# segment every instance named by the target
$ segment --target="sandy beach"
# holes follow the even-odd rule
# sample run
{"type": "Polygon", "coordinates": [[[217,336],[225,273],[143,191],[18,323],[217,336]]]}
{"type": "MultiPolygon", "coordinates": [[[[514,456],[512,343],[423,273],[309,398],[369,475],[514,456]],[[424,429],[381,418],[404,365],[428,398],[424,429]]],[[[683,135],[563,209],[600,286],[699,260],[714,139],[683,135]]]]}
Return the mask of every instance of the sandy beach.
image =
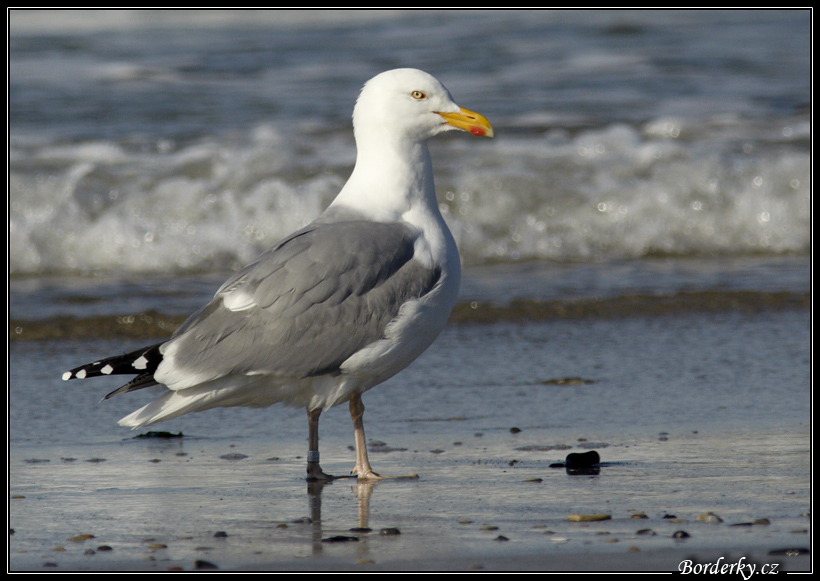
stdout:
{"type": "MultiPolygon", "coordinates": [[[[152,397],[141,392],[99,402],[117,380],[69,384],[60,380],[60,371],[99,353],[136,348],[144,340],[132,338],[14,340],[10,345],[9,476],[9,570],[14,571],[160,571],[201,569],[307,571],[676,571],[684,562],[779,564],[782,570],[807,570],[811,565],[811,449],[808,309],[764,308],[757,302],[748,309],[674,309],[649,315],[590,316],[450,324],[432,349],[403,373],[365,395],[365,421],[373,468],[387,475],[418,474],[418,478],[386,479],[367,486],[342,478],[320,487],[304,482],[307,427],[303,409],[224,408],[187,416],[135,432],[119,427],[115,421],[152,397]],[[601,457],[596,470],[578,475],[552,465],[594,449],[601,457]],[[599,520],[572,522],[571,515],[598,515],[599,520]]],[[[344,476],[355,463],[349,414],[339,407],[324,414],[320,428],[323,469],[344,476]]]]}
{"type": "MultiPolygon", "coordinates": [[[[24,447],[11,450],[9,568],[13,571],[190,571],[199,569],[313,571],[674,571],[688,563],[745,563],[794,571],[810,569],[810,442],[808,426],[800,423],[781,429],[662,433],[638,439],[614,436],[600,442],[563,440],[549,444],[543,428],[476,432],[460,441],[448,437],[478,428],[475,421],[448,421],[445,440],[430,433],[402,438],[400,449],[386,443],[370,444],[376,466],[385,473],[418,472],[418,478],[385,480],[367,485],[343,478],[326,485],[309,485],[301,479],[304,467],[298,444],[273,458],[265,444],[249,439],[228,442],[199,438],[131,438],[115,444],[83,447],[83,457],[63,457],[68,448],[48,458],[32,457],[24,447]],[[597,449],[602,461],[597,473],[574,475],[550,466],[570,453],[597,449]],[[603,515],[604,520],[572,523],[570,515],[603,515]]],[[[352,453],[335,440],[326,446],[325,468],[338,475],[348,469],[352,453]]]]}

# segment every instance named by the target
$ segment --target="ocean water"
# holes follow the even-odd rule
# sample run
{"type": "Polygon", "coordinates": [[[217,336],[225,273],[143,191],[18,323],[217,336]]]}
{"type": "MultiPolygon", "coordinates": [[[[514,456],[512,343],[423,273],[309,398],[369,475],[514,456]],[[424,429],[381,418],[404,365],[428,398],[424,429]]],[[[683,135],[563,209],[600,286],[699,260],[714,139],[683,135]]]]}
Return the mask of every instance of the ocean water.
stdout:
{"type": "Polygon", "coordinates": [[[9,271],[11,275],[145,275],[237,269],[283,236],[314,218],[340,190],[356,159],[349,118],[361,84],[379,72],[396,67],[419,67],[439,77],[462,106],[484,113],[498,130],[494,141],[450,134],[432,143],[440,203],[467,265],[534,260],[565,262],[635,260],[656,256],[682,257],[807,254],[810,247],[810,14],[806,11],[216,11],[100,11],[80,12],[11,10],[9,32],[9,271]]]}

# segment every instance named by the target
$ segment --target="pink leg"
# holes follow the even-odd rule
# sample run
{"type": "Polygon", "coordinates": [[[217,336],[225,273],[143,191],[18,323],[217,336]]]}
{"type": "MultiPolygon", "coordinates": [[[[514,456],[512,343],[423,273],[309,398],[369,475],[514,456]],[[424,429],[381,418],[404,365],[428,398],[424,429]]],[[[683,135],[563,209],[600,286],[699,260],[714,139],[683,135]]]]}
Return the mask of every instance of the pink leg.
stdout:
{"type": "Polygon", "coordinates": [[[381,476],[373,471],[369,463],[367,452],[363,421],[364,406],[361,399],[361,395],[357,393],[350,397],[350,410],[351,416],[354,426],[354,433],[357,461],[352,473],[357,474],[359,480],[368,480],[381,478],[381,476]]]}

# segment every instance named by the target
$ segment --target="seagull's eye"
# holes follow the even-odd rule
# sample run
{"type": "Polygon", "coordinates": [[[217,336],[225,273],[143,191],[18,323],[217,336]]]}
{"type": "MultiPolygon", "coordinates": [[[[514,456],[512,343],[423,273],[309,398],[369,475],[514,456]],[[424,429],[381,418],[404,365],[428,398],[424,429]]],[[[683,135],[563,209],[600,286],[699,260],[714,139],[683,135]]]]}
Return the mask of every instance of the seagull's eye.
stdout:
{"type": "Polygon", "coordinates": [[[414,99],[419,100],[423,100],[427,97],[425,93],[421,91],[416,90],[411,92],[411,97],[414,99]]]}

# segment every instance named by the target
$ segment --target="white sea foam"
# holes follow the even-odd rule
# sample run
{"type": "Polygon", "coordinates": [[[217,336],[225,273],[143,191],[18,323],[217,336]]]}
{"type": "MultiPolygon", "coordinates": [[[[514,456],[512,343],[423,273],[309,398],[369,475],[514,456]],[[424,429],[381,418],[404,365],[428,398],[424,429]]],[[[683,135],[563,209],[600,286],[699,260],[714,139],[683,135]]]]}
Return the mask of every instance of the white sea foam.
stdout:
{"type": "MultiPolygon", "coordinates": [[[[810,156],[783,144],[748,153],[703,128],[690,128],[681,120],[657,119],[640,128],[618,125],[576,133],[510,137],[501,136],[492,145],[453,139],[436,145],[440,205],[459,242],[466,262],[539,258],[574,260],[641,257],[656,254],[687,255],[806,252],[810,243],[810,156]],[[698,131],[696,139],[683,141],[683,133],[698,131]]],[[[154,152],[129,151],[115,144],[101,142],[35,147],[25,154],[12,146],[13,163],[10,178],[10,273],[113,270],[141,272],[195,270],[240,265],[320,213],[345,181],[353,160],[351,139],[343,136],[319,139],[323,146],[310,145],[315,136],[285,139],[277,128],[260,126],[245,140],[205,141],[174,150],[160,144],[154,152]]]]}

